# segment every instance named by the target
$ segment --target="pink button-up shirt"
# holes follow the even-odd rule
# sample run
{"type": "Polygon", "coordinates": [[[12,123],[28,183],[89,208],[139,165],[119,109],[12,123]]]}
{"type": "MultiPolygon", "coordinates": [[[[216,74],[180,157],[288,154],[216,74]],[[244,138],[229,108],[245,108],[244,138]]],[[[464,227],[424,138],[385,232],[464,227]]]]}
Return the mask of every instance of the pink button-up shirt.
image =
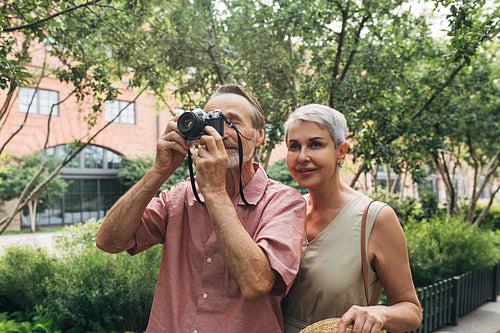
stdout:
{"type": "Polygon", "coordinates": [[[164,244],[163,256],[158,280],[147,331],[152,333],[165,332],[177,333],[186,332],[281,332],[283,328],[283,320],[280,306],[280,302],[290,287],[298,271],[303,237],[305,214],[305,201],[297,191],[273,180],[269,179],[261,166],[255,163],[256,174],[244,189],[245,199],[252,205],[246,207],[239,196],[232,200],[241,222],[250,235],[266,254],[272,267],[280,276],[272,292],[266,296],[253,300],[243,298],[240,289],[226,267],[214,230],[206,209],[196,201],[189,182],[180,183],[151,201],[144,214],[140,225],[135,234],[137,246],[129,250],[129,254],[136,254],[156,244],[164,244]]]}

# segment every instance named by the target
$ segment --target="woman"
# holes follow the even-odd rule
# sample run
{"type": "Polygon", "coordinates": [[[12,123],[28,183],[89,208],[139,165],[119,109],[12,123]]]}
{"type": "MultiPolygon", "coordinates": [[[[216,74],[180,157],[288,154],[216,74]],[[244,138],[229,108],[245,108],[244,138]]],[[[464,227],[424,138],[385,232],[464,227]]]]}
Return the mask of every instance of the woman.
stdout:
{"type": "Polygon", "coordinates": [[[342,317],[338,332],[343,333],[349,324],[354,323],[353,332],[379,332],[382,328],[392,332],[404,332],[418,328],[421,322],[421,309],[412,280],[404,234],[393,208],[376,201],[370,205],[366,221],[367,257],[367,286],[371,305],[367,304],[362,268],[361,251],[361,223],[363,212],[371,199],[349,187],[340,177],[340,171],[348,150],[348,145],[345,141],[347,130],[345,118],[340,112],[323,105],[311,104],[297,109],[285,124],[285,138],[288,150],[287,164],[291,174],[300,186],[308,190],[307,201],[306,230],[299,273],[288,295],[282,304],[285,320],[285,333],[298,332],[309,324],[327,318],[342,317]],[[377,305],[382,286],[387,294],[387,306],[377,305]]]}

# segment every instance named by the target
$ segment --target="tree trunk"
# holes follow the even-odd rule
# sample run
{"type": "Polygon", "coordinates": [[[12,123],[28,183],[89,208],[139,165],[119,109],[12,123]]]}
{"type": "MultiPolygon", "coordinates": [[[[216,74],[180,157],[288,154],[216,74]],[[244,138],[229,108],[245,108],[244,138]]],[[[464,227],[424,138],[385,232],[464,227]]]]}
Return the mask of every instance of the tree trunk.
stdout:
{"type": "Polygon", "coordinates": [[[401,174],[397,174],[395,179],[392,183],[391,190],[391,194],[395,194],[396,189],[398,182],[401,178],[401,174]]]}
{"type": "Polygon", "coordinates": [[[38,200],[36,196],[27,204],[29,210],[30,220],[30,227],[32,233],[36,232],[36,212],[37,204],[38,200]]]}
{"type": "Polygon", "coordinates": [[[399,203],[401,204],[403,202],[405,186],[407,177],[407,172],[405,171],[403,175],[403,179],[402,183],[401,190],[399,198],[399,203]]]}
{"type": "Polygon", "coordinates": [[[435,162],[437,172],[441,175],[441,178],[445,186],[447,201],[447,217],[454,216],[461,216],[460,208],[457,203],[455,190],[453,182],[452,182],[444,153],[434,155],[434,164],[435,162]]]}
{"type": "Polygon", "coordinates": [[[387,195],[390,195],[392,190],[391,173],[391,169],[389,165],[390,164],[385,164],[386,178],[386,191],[387,195]]]}
{"type": "MultiPolygon", "coordinates": [[[[477,206],[478,201],[485,189],[487,184],[491,181],[492,177],[500,166],[500,150],[498,150],[487,165],[485,170],[483,174],[483,180],[481,184],[479,184],[479,164],[475,163],[473,191],[473,194],[471,198],[470,208],[469,209],[466,220],[472,223],[473,221],[475,210],[477,206]]],[[[498,191],[496,188],[492,195],[494,197],[498,191]]],[[[489,204],[488,209],[491,204],[489,204]]]]}
{"type": "Polygon", "coordinates": [[[376,165],[375,169],[373,170],[372,171],[372,186],[375,194],[376,193],[377,193],[378,182],[377,177],[379,166],[380,165],[376,165]]]}
{"type": "Polygon", "coordinates": [[[500,189],[500,185],[498,185],[496,189],[491,193],[489,201],[485,208],[482,210],[480,214],[473,223],[473,225],[477,227],[481,222],[488,211],[492,205],[493,202],[496,195],[499,191],[500,189]]]}
{"type": "MultiPolygon", "coordinates": [[[[353,189],[361,174],[365,173],[367,166],[366,164],[362,164],[358,169],[356,173],[351,181],[350,185],[353,189]]],[[[368,191],[368,186],[366,180],[365,183],[365,191],[368,191]]]]}

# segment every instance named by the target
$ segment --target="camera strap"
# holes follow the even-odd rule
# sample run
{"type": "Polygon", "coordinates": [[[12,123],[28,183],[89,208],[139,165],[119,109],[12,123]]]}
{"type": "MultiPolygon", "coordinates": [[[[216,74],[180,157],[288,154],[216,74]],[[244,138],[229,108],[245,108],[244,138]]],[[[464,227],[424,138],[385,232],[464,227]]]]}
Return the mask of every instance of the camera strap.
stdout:
{"type": "MultiPolygon", "coordinates": [[[[231,122],[228,118],[222,115],[223,120],[233,129],[236,131],[238,140],[239,167],[239,193],[241,198],[245,205],[250,206],[245,197],[243,191],[242,181],[241,176],[243,160],[243,152],[241,136],[242,137],[247,140],[252,140],[241,134],[241,132],[231,122]]],[[[188,165],[190,177],[191,185],[194,194],[196,199],[200,204],[204,205],[205,203],[201,201],[198,194],[196,189],[194,176],[192,164],[192,155],[190,149],[188,149],[188,165]]]]}
{"type": "Polygon", "coordinates": [[[200,204],[204,205],[205,203],[200,200],[202,199],[200,199],[196,189],[194,176],[192,164],[192,156],[191,151],[192,150],[188,149],[188,164],[190,179],[192,190],[196,199],[200,204]]]}

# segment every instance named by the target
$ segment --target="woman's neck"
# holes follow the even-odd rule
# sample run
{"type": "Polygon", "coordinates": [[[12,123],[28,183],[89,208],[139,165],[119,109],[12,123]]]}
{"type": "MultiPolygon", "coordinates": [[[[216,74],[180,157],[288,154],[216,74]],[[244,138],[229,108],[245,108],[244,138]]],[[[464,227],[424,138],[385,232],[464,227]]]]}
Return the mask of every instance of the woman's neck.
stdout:
{"type": "Polygon", "coordinates": [[[311,210],[320,211],[332,209],[338,209],[342,207],[354,197],[358,193],[350,187],[337,176],[333,181],[323,183],[317,187],[307,189],[310,196],[308,202],[308,211],[311,210]]]}

